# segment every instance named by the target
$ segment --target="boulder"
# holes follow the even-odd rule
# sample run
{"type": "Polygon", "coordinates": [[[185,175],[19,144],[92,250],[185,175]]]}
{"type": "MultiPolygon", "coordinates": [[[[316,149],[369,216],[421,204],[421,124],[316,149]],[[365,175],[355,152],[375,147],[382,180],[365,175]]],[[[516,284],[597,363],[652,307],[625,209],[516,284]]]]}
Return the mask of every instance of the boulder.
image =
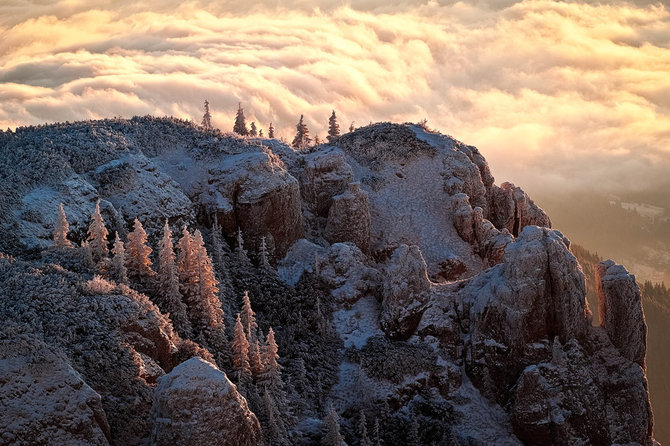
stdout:
{"type": "Polygon", "coordinates": [[[347,162],[343,151],[330,145],[323,149],[304,156],[304,169],[299,176],[302,198],[311,208],[314,214],[321,217],[327,217],[334,196],[344,193],[349,185],[353,180],[353,172],[351,167],[347,162]]]}
{"type": "Polygon", "coordinates": [[[375,293],[379,283],[379,275],[376,269],[369,265],[365,256],[358,247],[351,243],[336,243],[324,254],[317,254],[317,266],[320,277],[327,283],[336,302],[352,304],[359,300],[362,296],[368,293],[375,293]]]}
{"type": "Polygon", "coordinates": [[[110,443],[110,430],[101,402],[101,396],[85,383],[80,374],[71,367],[66,359],[54,353],[42,342],[33,337],[22,335],[0,342],[0,379],[3,383],[0,387],[0,425],[0,444],[102,445],[110,443]]]}
{"type": "Polygon", "coordinates": [[[152,425],[151,444],[159,446],[171,446],[175,444],[233,446],[253,446],[262,444],[261,430],[258,420],[248,407],[247,403],[223,372],[210,363],[199,358],[192,358],[173,369],[169,374],[159,378],[151,411],[152,425]]]}
{"type": "Polygon", "coordinates": [[[332,204],[328,213],[328,218],[324,234],[325,239],[330,243],[347,242],[351,242],[355,244],[365,253],[369,252],[370,246],[370,211],[368,195],[365,191],[361,190],[359,183],[350,183],[344,193],[333,197],[332,204]]]}

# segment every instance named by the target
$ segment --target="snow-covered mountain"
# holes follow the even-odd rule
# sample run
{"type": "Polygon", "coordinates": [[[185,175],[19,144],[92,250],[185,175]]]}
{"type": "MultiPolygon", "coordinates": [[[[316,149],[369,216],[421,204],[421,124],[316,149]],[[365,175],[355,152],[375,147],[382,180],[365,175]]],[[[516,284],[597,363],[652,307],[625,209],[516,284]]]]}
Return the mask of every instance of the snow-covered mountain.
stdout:
{"type": "Polygon", "coordinates": [[[364,127],[298,153],[275,139],[246,138],[201,129],[175,119],[144,117],[25,128],[0,135],[0,250],[6,254],[0,261],[3,380],[0,397],[9,409],[0,413],[1,443],[26,444],[43,441],[84,444],[177,444],[187,439],[192,444],[339,444],[340,436],[350,444],[653,444],[653,420],[645,376],[646,326],[635,279],[621,266],[603,262],[598,269],[600,326],[593,326],[582,271],[565,236],[551,228],[550,218],[519,188],[506,182],[496,186],[487,164],[477,149],[418,125],[381,123],[364,127]],[[207,330],[177,331],[165,309],[164,288],[155,276],[116,284],[108,261],[92,262],[88,248],[55,249],[52,241],[61,202],[69,223],[69,238],[77,245],[86,240],[89,219],[98,201],[107,228],[125,241],[136,217],[147,231],[154,265],[165,220],[176,235],[185,227],[203,232],[216,276],[227,342],[214,344],[207,330]],[[271,366],[274,357],[270,327],[276,332],[280,369],[271,366]],[[252,330],[252,308],[259,327],[252,330]]]}

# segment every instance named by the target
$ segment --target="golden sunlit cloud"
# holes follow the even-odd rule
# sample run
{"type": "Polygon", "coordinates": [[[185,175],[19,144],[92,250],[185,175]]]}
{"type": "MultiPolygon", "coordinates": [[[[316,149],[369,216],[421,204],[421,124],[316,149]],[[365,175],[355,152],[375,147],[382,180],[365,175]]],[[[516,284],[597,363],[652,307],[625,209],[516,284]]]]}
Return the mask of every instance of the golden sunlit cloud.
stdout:
{"type": "Polygon", "coordinates": [[[323,2],[319,8],[300,2],[240,7],[236,2],[206,3],[101,1],[95,4],[72,0],[46,4],[17,1],[0,4],[0,124],[3,128],[46,122],[147,114],[174,115],[199,121],[203,99],[210,100],[214,125],[229,132],[238,101],[242,101],[247,117],[265,129],[272,121],[280,134],[290,140],[299,116],[304,113],[312,133],[324,137],[331,109],[337,110],[343,129],[353,122],[358,126],[379,120],[416,121],[427,118],[429,125],[482,149],[499,181],[510,180],[532,188],[596,185],[604,189],[654,187],[666,180],[670,160],[670,14],[661,4],[555,2],[546,0],[457,2],[355,2],[344,6],[323,2]]]}

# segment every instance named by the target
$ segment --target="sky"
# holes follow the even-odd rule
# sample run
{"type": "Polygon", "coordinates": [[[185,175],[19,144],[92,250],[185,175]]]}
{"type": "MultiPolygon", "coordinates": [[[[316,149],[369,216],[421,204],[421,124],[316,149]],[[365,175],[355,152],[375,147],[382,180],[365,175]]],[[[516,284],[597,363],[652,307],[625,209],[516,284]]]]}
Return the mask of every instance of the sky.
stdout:
{"type": "Polygon", "coordinates": [[[176,116],[200,122],[203,100],[209,99],[214,126],[230,132],[239,101],[248,119],[265,130],[272,121],[279,135],[291,140],[301,113],[313,135],[325,136],[331,110],[336,110],[342,129],[378,121],[417,122],[426,119],[428,126],[479,148],[489,162],[497,182],[510,181],[531,191],[588,189],[609,192],[670,187],[670,10],[664,4],[651,1],[620,2],[523,0],[427,1],[416,0],[286,1],[207,1],[97,0],[0,0],[0,128],[53,122],[151,114],[176,116]]]}

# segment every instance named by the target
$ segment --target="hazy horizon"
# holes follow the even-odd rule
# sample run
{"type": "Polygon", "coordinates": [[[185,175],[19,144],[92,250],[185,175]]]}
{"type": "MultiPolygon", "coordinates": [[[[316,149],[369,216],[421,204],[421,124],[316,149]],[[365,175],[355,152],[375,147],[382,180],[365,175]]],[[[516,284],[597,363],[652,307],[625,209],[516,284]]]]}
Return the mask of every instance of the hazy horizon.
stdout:
{"type": "Polygon", "coordinates": [[[666,186],[670,160],[670,14],[663,4],[645,1],[619,2],[482,1],[467,3],[450,1],[404,2],[358,1],[336,4],[332,2],[266,2],[260,6],[230,1],[212,5],[201,2],[65,1],[54,3],[11,1],[0,4],[0,126],[4,128],[58,121],[152,114],[200,120],[204,98],[210,100],[214,126],[230,132],[238,101],[243,103],[248,122],[254,121],[266,131],[272,121],[279,135],[291,140],[299,116],[303,113],[312,135],[325,136],[328,116],[336,109],[342,129],[378,121],[417,122],[427,118],[429,126],[478,147],[488,160],[497,182],[512,181],[531,191],[580,189],[609,191],[657,189],[666,186]]]}

